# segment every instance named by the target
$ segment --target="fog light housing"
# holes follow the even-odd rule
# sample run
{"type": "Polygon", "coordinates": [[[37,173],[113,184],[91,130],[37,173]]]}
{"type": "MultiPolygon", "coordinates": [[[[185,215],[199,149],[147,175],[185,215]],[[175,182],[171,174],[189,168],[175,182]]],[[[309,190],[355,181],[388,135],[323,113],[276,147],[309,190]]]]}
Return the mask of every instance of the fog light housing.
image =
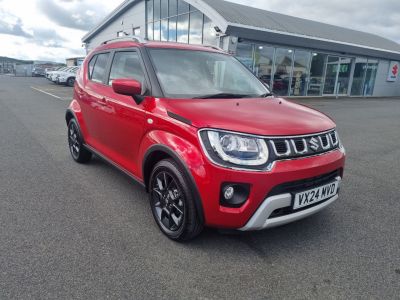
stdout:
{"type": "Polygon", "coordinates": [[[233,198],[234,194],[235,191],[233,186],[227,186],[224,191],[224,199],[227,200],[231,200],[233,198]]]}
{"type": "Polygon", "coordinates": [[[223,183],[221,187],[220,198],[220,205],[226,207],[230,207],[237,208],[242,206],[247,200],[249,196],[250,192],[250,186],[249,184],[237,183],[223,183]]]}

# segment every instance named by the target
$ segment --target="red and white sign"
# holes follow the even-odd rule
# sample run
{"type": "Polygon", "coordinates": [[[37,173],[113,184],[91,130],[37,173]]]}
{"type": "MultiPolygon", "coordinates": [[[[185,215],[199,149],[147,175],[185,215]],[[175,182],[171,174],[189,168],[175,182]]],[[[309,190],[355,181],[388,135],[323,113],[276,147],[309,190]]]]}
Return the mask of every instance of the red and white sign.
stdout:
{"type": "Polygon", "coordinates": [[[387,81],[393,82],[397,81],[398,76],[400,72],[400,66],[398,62],[392,61],[390,64],[389,69],[387,81]]]}

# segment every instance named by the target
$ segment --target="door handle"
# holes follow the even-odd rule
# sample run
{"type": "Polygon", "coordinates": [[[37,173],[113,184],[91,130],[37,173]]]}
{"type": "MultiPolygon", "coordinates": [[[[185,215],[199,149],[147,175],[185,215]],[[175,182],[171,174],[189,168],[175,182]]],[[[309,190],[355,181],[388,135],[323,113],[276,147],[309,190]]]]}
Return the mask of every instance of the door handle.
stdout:
{"type": "Polygon", "coordinates": [[[106,98],[105,97],[101,97],[103,98],[100,98],[99,103],[102,105],[108,105],[108,102],[106,98]]]}

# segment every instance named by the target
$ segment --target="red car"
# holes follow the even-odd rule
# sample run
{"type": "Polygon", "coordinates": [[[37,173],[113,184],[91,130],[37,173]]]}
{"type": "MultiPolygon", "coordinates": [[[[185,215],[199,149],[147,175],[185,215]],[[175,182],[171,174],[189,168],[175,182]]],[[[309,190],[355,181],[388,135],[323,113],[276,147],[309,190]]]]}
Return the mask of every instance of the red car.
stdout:
{"type": "Polygon", "coordinates": [[[337,200],[345,162],[345,153],[332,120],[318,111],[272,96],[263,83],[233,57],[216,48],[159,42],[125,39],[106,42],[88,55],[76,78],[73,100],[66,113],[69,146],[73,159],[80,163],[87,163],[94,154],[106,160],[143,185],[149,193],[149,202],[156,222],[164,234],[173,240],[182,241],[190,239],[199,234],[204,226],[245,231],[258,230],[292,222],[317,212],[337,200]]]}

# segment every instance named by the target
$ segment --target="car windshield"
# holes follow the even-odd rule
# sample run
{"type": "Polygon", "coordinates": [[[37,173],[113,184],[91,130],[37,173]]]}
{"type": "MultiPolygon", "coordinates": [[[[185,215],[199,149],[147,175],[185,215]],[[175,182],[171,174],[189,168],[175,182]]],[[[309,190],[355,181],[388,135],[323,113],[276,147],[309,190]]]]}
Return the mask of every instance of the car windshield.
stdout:
{"type": "Polygon", "coordinates": [[[251,98],[260,97],[270,94],[267,89],[251,72],[236,59],[229,55],[213,52],[188,50],[166,49],[150,49],[150,53],[155,70],[162,89],[166,97],[171,98],[251,98]]]}

